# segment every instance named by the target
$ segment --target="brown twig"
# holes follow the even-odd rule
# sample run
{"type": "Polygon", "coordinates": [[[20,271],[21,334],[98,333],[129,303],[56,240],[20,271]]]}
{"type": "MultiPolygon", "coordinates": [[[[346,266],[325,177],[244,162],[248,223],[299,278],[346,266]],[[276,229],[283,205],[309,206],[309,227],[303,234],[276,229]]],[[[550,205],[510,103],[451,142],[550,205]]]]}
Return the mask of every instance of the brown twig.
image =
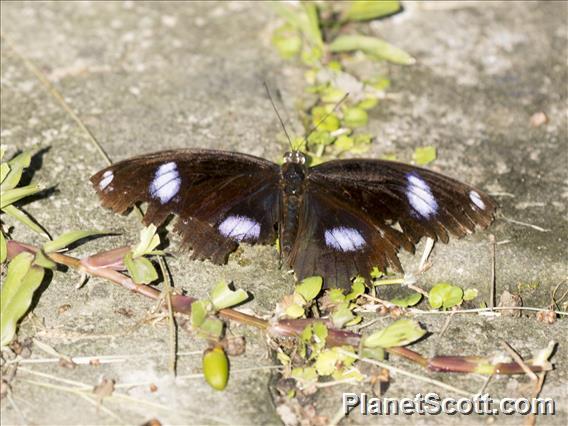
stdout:
{"type": "MultiPolygon", "coordinates": [[[[334,328],[329,320],[321,319],[285,319],[272,322],[228,308],[219,311],[218,315],[223,319],[237,321],[266,331],[274,337],[298,337],[307,326],[317,321],[324,322],[328,329],[326,344],[330,347],[347,345],[357,347],[361,344],[362,335],[355,332],[334,328]]],[[[432,371],[445,372],[457,372],[468,373],[475,372],[483,374],[521,374],[525,373],[523,366],[516,362],[493,364],[486,358],[475,356],[436,356],[432,358],[426,358],[416,352],[404,347],[392,347],[384,349],[389,353],[403,357],[432,371]]],[[[94,266],[89,263],[62,253],[47,253],[46,256],[56,263],[64,265],[90,275],[106,279],[125,288],[155,300],[160,299],[161,293],[153,287],[134,283],[131,278],[114,269],[94,266]]],[[[186,314],[191,314],[191,305],[196,299],[188,296],[171,294],[171,309],[176,312],[186,314]]],[[[30,245],[13,240],[8,240],[7,245],[8,258],[12,258],[23,251],[34,253],[40,250],[30,245]]],[[[529,369],[533,372],[546,371],[545,367],[527,364],[529,369]]]]}

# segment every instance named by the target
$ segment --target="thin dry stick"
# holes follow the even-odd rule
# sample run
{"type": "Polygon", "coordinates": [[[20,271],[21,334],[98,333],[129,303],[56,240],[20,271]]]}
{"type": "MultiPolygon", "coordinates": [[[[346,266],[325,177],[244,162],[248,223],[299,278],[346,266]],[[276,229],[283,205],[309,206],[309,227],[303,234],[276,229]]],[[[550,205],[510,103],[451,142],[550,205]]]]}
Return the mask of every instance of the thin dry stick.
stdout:
{"type": "Polygon", "coordinates": [[[491,251],[491,267],[490,290],[490,308],[496,308],[495,302],[496,282],[496,250],[495,237],[493,234],[489,234],[489,239],[491,251]]]}
{"type": "MultiPolygon", "coordinates": [[[[493,308],[487,307],[489,308],[480,308],[466,309],[454,311],[428,311],[415,308],[410,308],[409,311],[410,313],[422,315],[441,315],[460,314],[483,313],[489,313],[494,311],[509,310],[519,310],[535,312],[550,312],[550,309],[531,307],[497,307],[493,308]]],[[[568,311],[563,311],[555,310],[554,313],[564,316],[568,316],[568,311]]]]}
{"type": "Polygon", "coordinates": [[[442,329],[438,336],[438,341],[442,342],[441,341],[442,337],[445,333],[448,328],[450,323],[454,316],[455,311],[453,310],[452,310],[450,315],[448,316],[442,329]]]}
{"type": "Polygon", "coordinates": [[[164,260],[162,256],[158,256],[158,260],[164,279],[164,286],[163,293],[166,300],[168,312],[169,338],[170,355],[169,360],[169,368],[172,375],[176,376],[177,356],[177,329],[173,312],[171,297],[172,289],[168,271],[164,260]]]}
{"type": "Polygon", "coordinates": [[[505,216],[501,215],[501,218],[506,221],[510,223],[516,224],[522,226],[528,227],[536,230],[540,232],[550,232],[550,229],[546,229],[539,226],[509,218],[505,216]]]}
{"type": "Polygon", "coordinates": [[[528,367],[524,361],[516,352],[506,341],[501,339],[501,343],[502,345],[515,361],[516,363],[520,365],[524,372],[535,382],[538,380],[537,375],[528,367]]]}

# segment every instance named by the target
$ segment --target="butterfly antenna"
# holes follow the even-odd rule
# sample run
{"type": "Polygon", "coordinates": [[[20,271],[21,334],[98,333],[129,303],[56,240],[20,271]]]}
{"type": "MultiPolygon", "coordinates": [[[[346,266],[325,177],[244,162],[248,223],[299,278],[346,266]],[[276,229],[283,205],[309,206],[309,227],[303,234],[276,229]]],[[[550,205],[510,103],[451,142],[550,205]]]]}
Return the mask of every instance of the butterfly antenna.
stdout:
{"type": "Polygon", "coordinates": [[[273,99],[267,84],[264,80],[263,84],[272,106],[280,122],[282,128],[288,140],[290,147],[292,151],[294,150],[291,139],[288,133],[283,120],[280,115],[273,100],[273,99]]]}
{"type": "Polygon", "coordinates": [[[348,91],[335,105],[332,110],[328,112],[314,125],[310,128],[307,134],[304,139],[306,142],[308,138],[319,126],[323,122],[334,112],[335,112],[340,105],[346,100],[349,95],[348,91]]]}

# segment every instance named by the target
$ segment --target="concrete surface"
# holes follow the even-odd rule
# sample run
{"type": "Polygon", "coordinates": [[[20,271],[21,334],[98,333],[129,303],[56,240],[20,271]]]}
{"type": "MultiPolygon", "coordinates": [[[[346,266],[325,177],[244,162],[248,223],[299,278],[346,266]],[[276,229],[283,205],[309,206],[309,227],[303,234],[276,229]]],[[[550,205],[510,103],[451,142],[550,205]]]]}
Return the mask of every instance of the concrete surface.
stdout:
{"type": "MultiPolygon", "coordinates": [[[[276,16],[260,3],[2,2],[1,138],[10,155],[18,149],[47,150],[34,164],[33,178],[56,191],[24,207],[54,235],[73,229],[99,228],[120,231],[122,236],[94,240],[74,252],[79,256],[136,240],[139,226],[136,216],[120,217],[101,209],[87,177],[105,165],[87,137],[23,63],[20,55],[33,62],[49,78],[114,160],[165,148],[201,147],[230,149],[277,160],[286,147],[275,140],[280,129],[264,93],[263,79],[279,87],[293,118],[292,104],[303,88],[301,65],[282,61],[268,43],[276,16]]],[[[568,46],[567,3],[432,2],[406,4],[406,11],[392,18],[370,24],[369,31],[407,50],[419,60],[414,67],[377,65],[376,73],[389,71],[395,99],[383,102],[371,115],[369,130],[378,137],[368,157],[394,152],[408,162],[416,146],[436,145],[439,157],[432,167],[496,193],[503,216],[550,230],[546,233],[499,218],[490,230],[502,244],[497,246],[497,289],[521,293],[525,306],[548,306],[553,288],[567,279],[567,134],[566,93],[568,46]],[[530,126],[531,114],[545,111],[550,121],[537,129],[530,126]]],[[[232,375],[227,391],[216,394],[198,377],[173,380],[167,375],[168,331],[164,321],[153,325],[146,320],[153,303],[100,280],[92,280],[80,290],[74,290],[78,275],[72,272],[56,273],[31,316],[22,323],[20,336],[34,336],[68,356],[130,354],[129,362],[66,369],[54,364],[30,364],[25,368],[93,386],[103,375],[130,386],[119,390],[135,399],[114,397],[103,404],[128,424],[140,424],[154,417],[166,424],[276,424],[280,422],[268,389],[273,375],[270,369],[247,370],[274,364],[262,335],[242,326],[232,331],[247,336],[247,354],[231,359],[232,375]],[[157,384],[159,390],[150,393],[148,382],[157,384]]],[[[501,337],[525,355],[554,339],[561,342],[554,359],[557,368],[548,378],[541,396],[556,398],[560,414],[539,424],[566,424],[568,380],[565,319],[547,327],[530,316],[520,319],[455,316],[442,340],[433,336],[415,347],[425,354],[491,354],[501,349],[501,337]]],[[[201,297],[222,277],[256,295],[247,307],[260,315],[271,313],[275,302],[292,290],[293,278],[278,269],[277,257],[271,247],[246,247],[222,267],[187,260],[182,254],[169,260],[176,287],[201,297]]],[[[2,400],[2,424],[117,424],[119,420],[70,392],[30,383],[52,381],[20,370],[13,386],[14,405],[2,400]]],[[[487,232],[435,247],[432,269],[422,278],[424,287],[441,280],[479,288],[482,300],[487,300],[491,260],[487,232]]],[[[181,328],[179,342],[179,368],[181,377],[199,372],[203,343],[181,328]]],[[[518,423],[518,418],[397,417],[380,420],[384,423],[518,423]]],[[[319,413],[332,417],[338,410],[342,391],[368,391],[367,387],[334,386],[312,397],[319,413]]],[[[526,395],[527,377],[494,379],[487,390],[496,397],[526,395]]],[[[387,396],[411,396],[438,389],[396,376],[387,396]]],[[[431,375],[459,387],[476,391],[483,383],[477,376],[431,375]]],[[[432,332],[441,331],[446,317],[419,317],[432,332]]],[[[42,239],[17,225],[14,237],[37,244],[42,239]]],[[[354,415],[343,421],[349,424],[377,422],[354,415]]],[[[419,257],[403,256],[403,264],[411,271],[419,257]]],[[[398,361],[398,365],[419,373],[417,368],[398,361]]],[[[47,356],[35,348],[34,357],[47,356]]]]}

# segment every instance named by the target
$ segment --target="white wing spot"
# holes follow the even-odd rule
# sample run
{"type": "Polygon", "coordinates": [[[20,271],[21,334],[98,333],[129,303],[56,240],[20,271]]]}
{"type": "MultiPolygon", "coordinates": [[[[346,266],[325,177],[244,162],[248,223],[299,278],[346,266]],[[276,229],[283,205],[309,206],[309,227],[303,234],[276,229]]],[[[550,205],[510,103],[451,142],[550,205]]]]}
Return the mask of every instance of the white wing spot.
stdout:
{"type": "Polygon", "coordinates": [[[219,232],[225,237],[232,238],[240,242],[241,241],[246,239],[251,240],[251,239],[255,240],[259,238],[260,234],[260,224],[256,221],[248,217],[239,215],[231,215],[224,219],[218,227],[219,232]]]}
{"type": "Polygon", "coordinates": [[[485,204],[478,193],[476,191],[472,190],[469,194],[470,199],[478,208],[482,210],[486,208],[485,204]]]}
{"type": "Polygon", "coordinates": [[[149,189],[150,195],[154,198],[158,198],[162,204],[169,202],[172,198],[176,196],[181,186],[181,179],[175,162],[170,162],[162,165],[158,168],[152,181],[149,189]]]}
{"type": "Polygon", "coordinates": [[[437,202],[432,193],[428,184],[416,174],[407,174],[408,185],[407,183],[407,198],[411,205],[419,215],[425,218],[429,218],[437,213],[438,206],[437,202]]]}
{"type": "Polygon", "coordinates": [[[99,183],[99,188],[101,191],[106,189],[110,184],[112,181],[114,177],[113,172],[110,170],[106,170],[102,176],[102,178],[99,183]]]}
{"type": "Polygon", "coordinates": [[[325,231],[324,236],[326,245],[340,251],[345,252],[355,251],[366,245],[366,242],[360,232],[353,228],[341,226],[325,231]]]}

